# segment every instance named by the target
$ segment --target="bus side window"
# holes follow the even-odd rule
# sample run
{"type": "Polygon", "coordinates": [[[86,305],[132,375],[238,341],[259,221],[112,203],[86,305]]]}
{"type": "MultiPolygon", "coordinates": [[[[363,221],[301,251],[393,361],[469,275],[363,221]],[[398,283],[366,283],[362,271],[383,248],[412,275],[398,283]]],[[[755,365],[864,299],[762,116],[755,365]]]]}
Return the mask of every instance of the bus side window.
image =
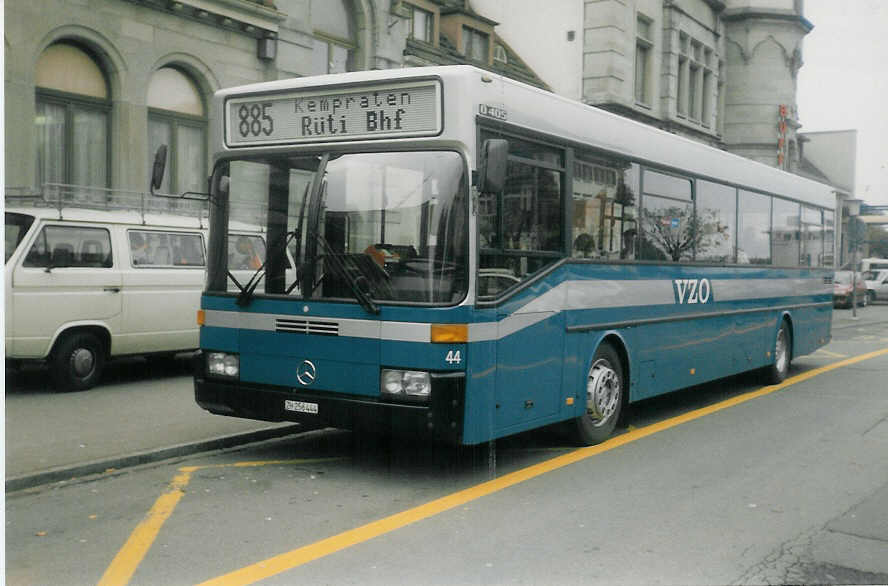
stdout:
{"type": "MultiPolygon", "coordinates": [[[[551,146],[509,136],[509,157],[504,190],[497,194],[479,194],[479,209],[480,261],[478,279],[478,295],[480,299],[491,299],[557,261],[565,255],[564,216],[565,155],[563,150],[551,146]]],[[[481,132],[481,139],[502,137],[481,132]]]]}
{"type": "Polygon", "coordinates": [[[642,179],[643,194],[641,216],[642,233],[639,243],[639,258],[643,260],[678,262],[693,260],[697,241],[700,235],[696,230],[693,216],[694,206],[692,199],[691,181],[687,178],[653,171],[645,169],[642,179]]]}
{"type": "Polygon", "coordinates": [[[577,150],[573,166],[572,197],[573,209],[572,244],[574,257],[608,260],[626,260],[635,258],[635,248],[637,231],[636,198],[638,187],[638,166],[627,162],[597,156],[593,153],[577,150]]]}

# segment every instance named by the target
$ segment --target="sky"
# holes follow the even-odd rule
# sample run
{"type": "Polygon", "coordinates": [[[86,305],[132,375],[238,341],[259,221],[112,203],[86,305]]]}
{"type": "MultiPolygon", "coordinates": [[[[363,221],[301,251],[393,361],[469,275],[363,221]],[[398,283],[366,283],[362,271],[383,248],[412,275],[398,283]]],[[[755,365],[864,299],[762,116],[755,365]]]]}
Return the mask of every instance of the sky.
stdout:
{"type": "Polygon", "coordinates": [[[803,39],[803,66],[798,74],[797,101],[802,132],[857,129],[858,133],[855,196],[871,205],[888,205],[888,0],[804,0],[805,17],[816,27],[803,39]]]}

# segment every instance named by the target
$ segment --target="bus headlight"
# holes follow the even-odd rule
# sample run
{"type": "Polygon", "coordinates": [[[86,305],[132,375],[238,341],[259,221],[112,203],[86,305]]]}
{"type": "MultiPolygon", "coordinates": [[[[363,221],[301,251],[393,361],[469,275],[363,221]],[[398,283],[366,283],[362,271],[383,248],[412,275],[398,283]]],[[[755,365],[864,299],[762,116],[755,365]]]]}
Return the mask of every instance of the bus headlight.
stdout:
{"type": "Polygon", "coordinates": [[[207,352],[207,374],[215,376],[220,376],[234,378],[239,376],[239,356],[236,354],[220,352],[207,352]]]}
{"type": "Polygon", "coordinates": [[[430,377],[429,372],[404,370],[383,369],[381,373],[381,390],[384,395],[393,396],[403,396],[419,398],[426,398],[430,395],[431,389],[430,377]]]}

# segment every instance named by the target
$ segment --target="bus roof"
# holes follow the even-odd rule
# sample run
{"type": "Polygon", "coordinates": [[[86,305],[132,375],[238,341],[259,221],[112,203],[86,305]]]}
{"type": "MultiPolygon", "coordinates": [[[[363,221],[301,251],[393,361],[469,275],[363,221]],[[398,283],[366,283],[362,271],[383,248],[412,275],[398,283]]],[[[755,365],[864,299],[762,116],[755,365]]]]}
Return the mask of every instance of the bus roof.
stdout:
{"type": "MultiPolygon", "coordinates": [[[[653,127],[472,66],[447,66],[365,71],[281,80],[224,89],[215,94],[216,113],[223,114],[226,100],[239,97],[325,90],[352,90],[366,84],[384,88],[386,83],[396,84],[418,79],[440,79],[443,93],[442,132],[427,136],[390,137],[393,142],[429,143],[459,140],[473,157],[475,146],[475,118],[484,119],[494,129],[498,127],[524,129],[544,134],[553,140],[584,145],[635,161],[784,197],[835,210],[836,204],[834,188],[775,168],[653,127]]],[[[218,151],[228,150],[222,135],[222,124],[216,124],[213,130],[218,151]]],[[[315,149],[322,144],[345,144],[341,141],[319,139],[310,143],[315,149]]],[[[362,138],[348,143],[379,144],[378,140],[362,138]]],[[[272,145],[271,150],[290,149],[295,145],[272,145]]]]}

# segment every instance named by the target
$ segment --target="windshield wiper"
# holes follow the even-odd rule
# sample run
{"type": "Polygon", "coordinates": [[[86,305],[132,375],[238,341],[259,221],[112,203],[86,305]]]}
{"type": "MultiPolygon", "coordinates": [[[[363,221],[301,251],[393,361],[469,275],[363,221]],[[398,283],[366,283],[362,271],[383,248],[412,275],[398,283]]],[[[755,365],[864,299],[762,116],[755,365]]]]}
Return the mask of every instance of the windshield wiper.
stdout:
{"type": "MultiPolygon", "coordinates": [[[[323,236],[317,234],[317,241],[323,250],[323,256],[328,265],[337,276],[347,283],[355,298],[364,310],[374,315],[378,315],[380,312],[379,308],[370,297],[361,287],[359,281],[349,271],[343,263],[341,258],[335,252],[323,236]]],[[[366,281],[366,276],[360,275],[366,281]]]]}
{"type": "MultiPolygon", "coordinates": [[[[268,248],[266,252],[266,258],[253,274],[247,283],[243,286],[236,300],[237,305],[243,307],[249,304],[251,301],[255,290],[265,273],[265,267],[270,254],[267,252],[275,250],[281,245],[281,240],[283,240],[283,249],[285,250],[293,238],[299,237],[299,232],[295,230],[286,233],[268,248]]],[[[240,286],[235,278],[229,271],[229,276],[233,279],[236,285],[240,286]]]]}

